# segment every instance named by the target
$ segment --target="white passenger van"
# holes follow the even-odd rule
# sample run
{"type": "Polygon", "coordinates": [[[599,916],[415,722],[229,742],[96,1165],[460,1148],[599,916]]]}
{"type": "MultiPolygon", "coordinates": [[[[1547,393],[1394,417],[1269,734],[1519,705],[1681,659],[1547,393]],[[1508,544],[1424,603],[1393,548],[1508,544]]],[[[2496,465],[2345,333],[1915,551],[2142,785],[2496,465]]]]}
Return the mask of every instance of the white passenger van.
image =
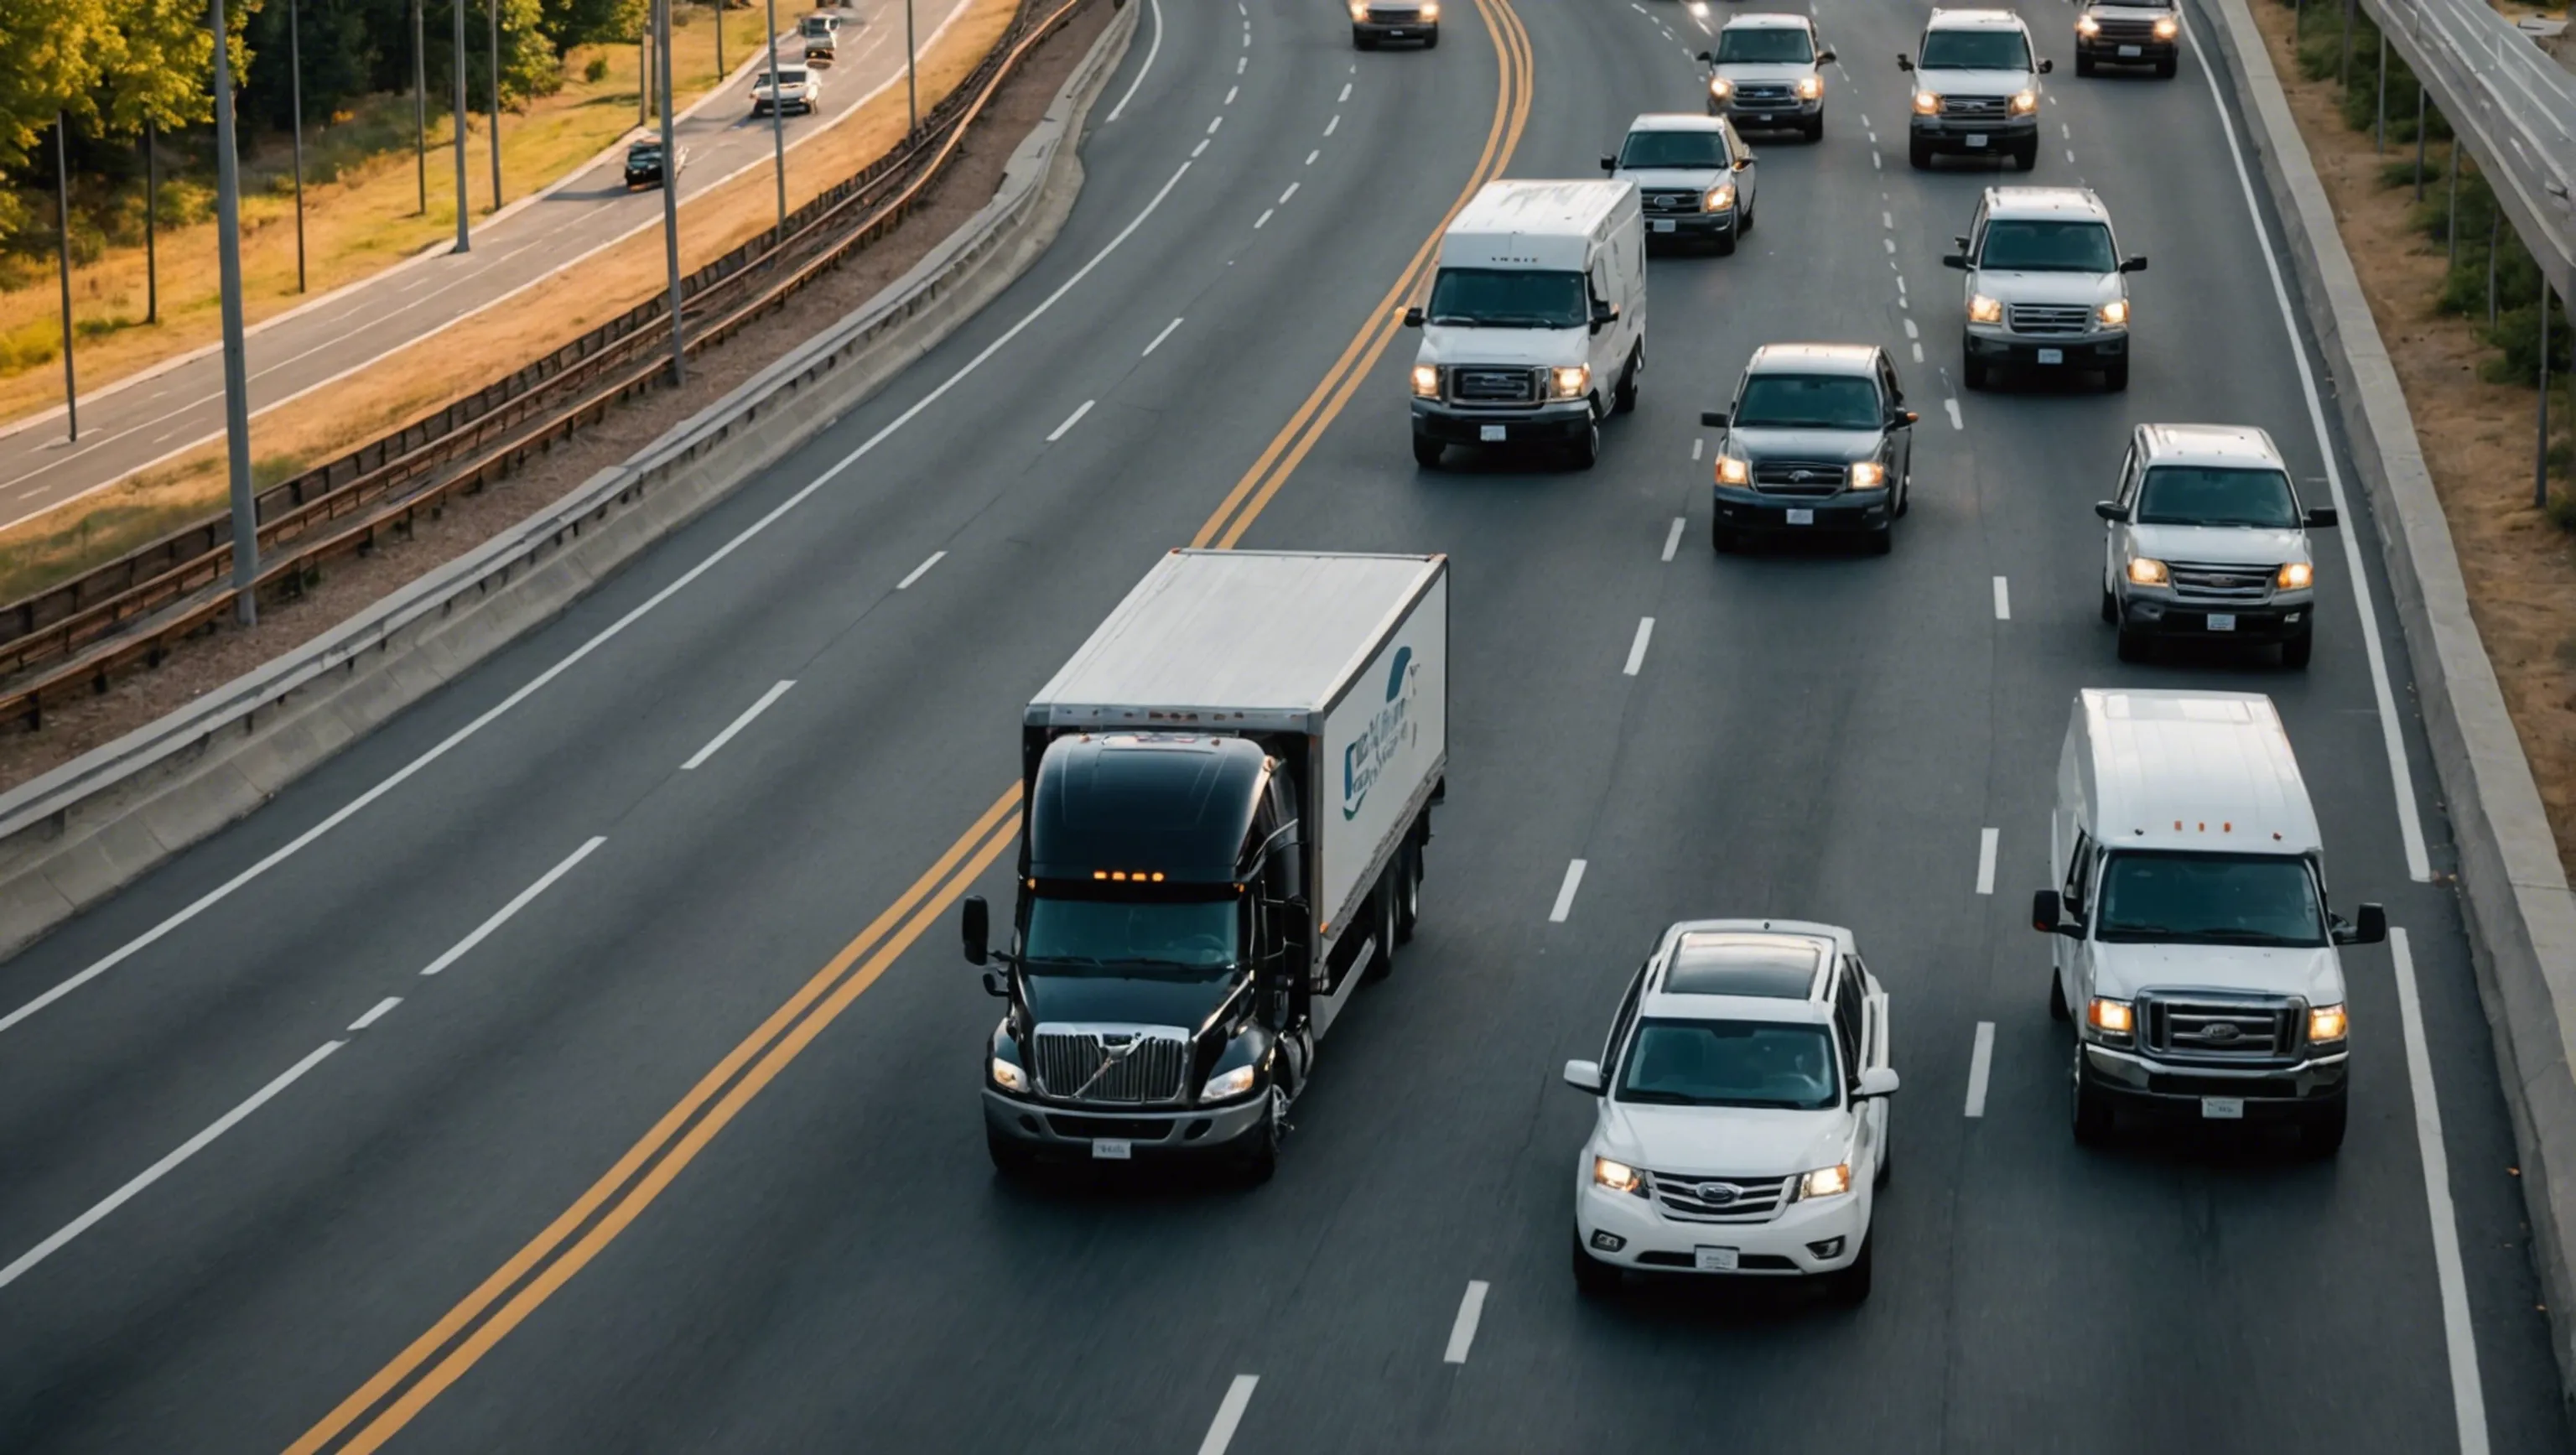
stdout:
{"type": "Polygon", "coordinates": [[[1408,309],[1404,321],[1425,331],[1411,375],[1413,448],[1419,465],[1436,469],[1447,445],[1548,443],[1566,447],[1577,465],[1589,469],[1599,458],[1601,419],[1633,408],[1645,356],[1646,286],[1644,231],[1637,189],[1626,180],[1492,181],[1461,211],[1444,234],[1428,304],[1408,309]]]}
{"type": "Polygon", "coordinates": [[[2061,755],[2050,837],[2055,886],[2035,894],[2032,927],[2053,936],[2050,1014],[2076,1023],[2069,1105],[2076,1140],[2097,1145],[2111,1132],[2115,1110],[2215,1121],[2272,1120],[2292,1124],[2311,1155],[2332,1155],[2346,1134],[2349,1015],[2337,946],[2383,941],[2387,922],[2379,904],[2360,904],[2357,927],[2330,915],[2317,821],[2276,708],[2262,694],[2087,689],[2078,694],[2061,755]]]}

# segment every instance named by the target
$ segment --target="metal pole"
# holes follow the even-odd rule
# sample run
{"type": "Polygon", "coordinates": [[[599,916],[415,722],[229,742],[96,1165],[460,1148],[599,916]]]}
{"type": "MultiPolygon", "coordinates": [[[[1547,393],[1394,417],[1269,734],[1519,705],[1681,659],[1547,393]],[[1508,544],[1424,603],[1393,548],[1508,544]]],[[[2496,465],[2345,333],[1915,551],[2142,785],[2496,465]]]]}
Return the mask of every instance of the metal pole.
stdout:
{"type": "Polygon", "coordinates": [[[2427,90],[2418,79],[2418,111],[2415,130],[2417,143],[2414,176],[2414,199],[2419,205],[2423,199],[2426,154],[2427,108],[2427,90]]]}
{"type": "Polygon", "coordinates": [[[426,216],[425,24],[424,19],[425,0],[412,0],[411,9],[414,73],[416,149],[416,166],[419,214],[426,216]]]}
{"type": "Polygon", "coordinates": [[[489,17],[490,61],[490,111],[491,125],[489,143],[493,191],[492,207],[497,213],[503,201],[502,157],[500,136],[501,90],[500,74],[501,32],[499,22],[500,0],[486,0],[489,17]]]}
{"type": "Polygon", "coordinates": [[[773,95],[771,109],[772,114],[778,226],[783,240],[787,211],[787,199],[784,164],[783,111],[777,100],[780,71],[777,43],[776,0],[767,0],[768,64],[773,95]]]}
{"type": "Polygon", "coordinates": [[[715,47],[716,65],[715,74],[717,82],[721,84],[727,73],[724,57],[723,12],[726,0],[713,0],[713,11],[715,23],[715,47]]]}
{"type": "Polygon", "coordinates": [[[673,134],[670,0],[653,0],[656,29],[656,77],[660,93],[660,127],[662,167],[663,214],[671,328],[673,384],[685,384],[685,346],[677,224],[677,198],[678,158],[673,134]]]}
{"type": "Polygon", "coordinates": [[[452,73],[454,97],[454,157],[456,192],[457,253],[470,252],[467,143],[467,65],[465,0],[451,0],[453,15],[452,73]]]}
{"type": "Polygon", "coordinates": [[[652,91],[652,72],[650,58],[650,25],[648,21],[645,31],[639,34],[638,42],[639,90],[638,123],[639,128],[649,123],[651,119],[650,99],[652,91]]]}
{"type": "Polygon", "coordinates": [[[2354,41],[2354,26],[2356,10],[2356,0],[2345,0],[2342,28],[2343,47],[2339,85],[2348,92],[2354,41]]]}
{"type": "Polygon", "coordinates": [[[306,253],[303,190],[303,162],[300,99],[300,57],[299,0],[290,0],[290,79],[293,165],[294,169],[296,240],[299,295],[307,290],[306,253]]]}
{"type": "Polygon", "coordinates": [[[147,274],[147,324],[157,323],[157,127],[152,117],[145,118],[144,143],[147,177],[146,202],[147,274]]]}
{"type": "Polygon", "coordinates": [[[2375,152],[2384,156],[2385,138],[2388,45],[2385,30],[2379,32],[2377,52],[2377,74],[2375,112],[2373,132],[2375,152]]]}
{"type": "Polygon", "coordinates": [[[242,276],[239,243],[238,170],[224,0],[210,0],[214,43],[214,102],[218,172],[218,240],[227,451],[233,533],[232,570],[237,619],[244,627],[256,624],[257,529],[250,463],[246,357],[243,336],[242,276]]]}
{"type": "Polygon", "coordinates": [[[2498,318],[2498,251],[2499,245],[2498,222],[2501,210],[2491,192],[2490,205],[2490,233],[2487,246],[2487,323],[2490,328],[2494,327],[2498,318]]]}
{"type": "Polygon", "coordinates": [[[915,20],[913,0],[905,0],[906,20],[907,65],[906,74],[909,122],[908,131],[918,131],[917,85],[917,49],[915,41],[915,20]]]}
{"type": "Polygon", "coordinates": [[[78,435],[77,403],[69,248],[68,243],[70,223],[67,162],[67,122],[62,112],[58,110],[56,130],[58,201],[57,233],[62,335],[66,396],[68,439],[76,442],[78,435]]]}
{"type": "Polygon", "coordinates": [[[2552,285],[2544,272],[2539,300],[2539,335],[2538,392],[2534,508],[2545,510],[2548,504],[2549,394],[2551,368],[2550,347],[2550,316],[2553,293],[2552,285]]]}

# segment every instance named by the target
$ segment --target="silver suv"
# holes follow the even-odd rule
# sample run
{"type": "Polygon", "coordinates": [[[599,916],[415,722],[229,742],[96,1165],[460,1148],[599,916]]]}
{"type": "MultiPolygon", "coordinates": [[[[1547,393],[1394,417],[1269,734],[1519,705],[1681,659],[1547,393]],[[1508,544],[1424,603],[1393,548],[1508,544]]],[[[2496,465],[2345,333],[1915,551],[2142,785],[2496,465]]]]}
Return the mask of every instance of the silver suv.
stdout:
{"type": "Polygon", "coordinates": [[[2244,426],[2149,424],[2136,428],[2114,498],[2094,507],[2107,524],[2101,607],[2103,619],[2118,626],[2118,654],[2123,661],[2143,661],[2159,635],[2279,645],[2285,667],[2307,668],[2313,648],[2315,567],[2307,530],[2335,527],[2339,520],[2333,507],[2301,508],[2282,457],[2266,431],[2244,426]]]}
{"type": "Polygon", "coordinates": [[[1738,550],[1749,536],[1857,532],[1874,555],[1891,548],[1894,521],[1910,507],[1911,428],[1920,416],[1907,408],[1891,360],[1878,346],[1846,344],[1770,344],[1753,353],[1730,410],[1703,412],[1702,424],[1724,430],[1715,467],[1711,545],[1720,553],[1738,550]]]}
{"type": "Polygon", "coordinates": [[[2035,167],[2038,149],[2039,76],[2051,72],[2051,61],[2035,59],[2028,30],[2015,12],[2001,9],[1935,9],[1931,12],[1920,42],[1919,57],[1899,54],[1899,69],[1917,76],[1909,120],[1909,160],[1915,169],[1929,168],[1935,154],[2010,155],[2025,173],[2035,167]]]}
{"type": "Polygon", "coordinates": [[[1635,117],[1617,155],[1601,158],[1604,171],[1637,187],[1649,245],[1659,237],[1706,239],[1720,255],[1732,255],[1741,237],[1753,228],[1758,175],[1755,155],[1724,117],[1683,113],[1648,113],[1635,117]]]}
{"type": "Polygon", "coordinates": [[[1749,13],[1729,19],[1719,32],[1714,50],[1699,52],[1697,59],[1710,66],[1707,107],[1709,114],[1729,117],[1740,127],[1776,127],[1799,130],[1809,141],[1821,140],[1824,130],[1824,83],[1820,67],[1835,60],[1835,51],[1822,46],[1809,17],[1788,13],[1749,13]]]}
{"type": "Polygon", "coordinates": [[[2120,257],[2106,208],[2088,188],[1997,187],[1986,190],[1974,216],[1971,233],[1954,239],[1962,251],[1943,257],[1944,266],[1965,270],[1963,381],[1970,390],[1984,388],[1998,366],[2041,370],[2098,369],[2110,391],[2126,390],[2129,378],[2131,313],[2125,275],[2146,270],[2145,256],[2120,257]]]}

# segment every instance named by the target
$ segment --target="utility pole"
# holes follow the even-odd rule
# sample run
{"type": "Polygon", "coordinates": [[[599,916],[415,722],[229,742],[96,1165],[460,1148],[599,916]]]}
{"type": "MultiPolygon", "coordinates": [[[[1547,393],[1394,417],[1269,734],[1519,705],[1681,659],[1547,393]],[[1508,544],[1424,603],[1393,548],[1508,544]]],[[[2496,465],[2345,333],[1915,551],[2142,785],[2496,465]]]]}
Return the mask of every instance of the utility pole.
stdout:
{"type": "Polygon", "coordinates": [[[2414,176],[2414,201],[2420,205],[2423,199],[2427,138],[2427,101],[2428,89],[2422,85],[2419,77],[2418,88],[2418,114],[2416,120],[2416,137],[2417,143],[2414,176]]]}
{"type": "Polygon", "coordinates": [[[67,124],[64,113],[58,110],[56,132],[58,199],[58,253],[62,338],[66,394],[68,438],[76,443],[78,435],[77,402],[69,247],[68,243],[70,223],[66,142],[67,124]]]}
{"type": "Polygon", "coordinates": [[[289,0],[290,34],[290,81],[297,261],[299,295],[307,290],[307,273],[304,216],[302,136],[300,100],[300,33],[298,19],[301,0],[289,0]]]}
{"type": "Polygon", "coordinates": [[[915,41],[915,25],[914,0],[905,0],[907,60],[906,76],[909,123],[908,134],[918,129],[917,84],[917,49],[915,41]]]}
{"type": "Polygon", "coordinates": [[[2373,132],[2375,153],[2384,156],[2385,144],[2388,41],[2383,28],[2378,35],[2376,96],[2373,132]]]}
{"type": "Polygon", "coordinates": [[[650,44],[651,24],[649,20],[638,38],[638,127],[648,125],[651,119],[651,97],[653,89],[650,44]]]}
{"type": "Polygon", "coordinates": [[[2551,375],[2550,340],[2550,314],[2555,290],[2544,269],[2539,299],[2539,338],[2537,428],[2535,470],[2534,509],[2545,510],[2548,504],[2549,392],[2551,375]]]}
{"type": "Polygon", "coordinates": [[[2487,322],[2491,330],[2498,320],[2498,257],[2500,240],[2498,226],[2500,206],[2491,189],[2490,204],[2490,231],[2487,248],[2487,322]]]}
{"type": "Polygon", "coordinates": [[[2357,0],[2345,0],[2342,29],[2342,53],[2339,86],[2348,91],[2350,84],[2350,76],[2353,51],[2357,0]]]}
{"type": "Polygon", "coordinates": [[[470,252],[467,145],[467,65],[465,0],[451,0],[453,15],[453,37],[452,72],[454,96],[454,157],[456,188],[456,253],[470,252]]]}
{"type": "Polygon", "coordinates": [[[677,224],[678,157],[673,133],[670,0],[653,0],[656,29],[656,74],[660,95],[659,99],[664,232],[671,329],[673,384],[685,384],[685,346],[677,224]]]}
{"type": "Polygon", "coordinates": [[[711,0],[715,24],[715,75],[718,85],[722,83],[728,72],[724,59],[723,11],[726,0],[711,0]]]}
{"type": "Polygon", "coordinates": [[[426,216],[425,32],[424,13],[426,0],[412,0],[411,7],[413,54],[418,205],[420,215],[426,216]]]}
{"type": "Polygon", "coordinates": [[[2457,248],[2456,244],[2458,184],[2462,143],[2456,132],[2448,154],[2448,169],[2445,236],[2446,240],[2446,272],[2457,263],[2457,248]]]}
{"type": "Polygon", "coordinates": [[[210,0],[214,45],[213,93],[218,169],[217,212],[226,434],[233,535],[232,570],[237,620],[244,626],[256,625],[257,526],[251,476],[239,234],[238,167],[224,0],[210,0]]]}
{"type": "Polygon", "coordinates": [[[780,66],[777,43],[776,0],[767,0],[768,63],[772,97],[771,103],[778,226],[782,243],[787,213],[783,132],[783,108],[778,99],[780,80],[780,66]]]}
{"type": "Polygon", "coordinates": [[[147,114],[144,125],[144,147],[147,177],[146,206],[147,273],[147,324],[157,324],[157,128],[153,118],[147,114]]]}
{"type": "Polygon", "coordinates": [[[502,156],[500,135],[501,91],[500,59],[501,55],[501,31],[499,21],[500,0],[487,0],[490,48],[490,130],[489,145],[493,193],[492,208],[497,213],[503,202],[502,156]]]}

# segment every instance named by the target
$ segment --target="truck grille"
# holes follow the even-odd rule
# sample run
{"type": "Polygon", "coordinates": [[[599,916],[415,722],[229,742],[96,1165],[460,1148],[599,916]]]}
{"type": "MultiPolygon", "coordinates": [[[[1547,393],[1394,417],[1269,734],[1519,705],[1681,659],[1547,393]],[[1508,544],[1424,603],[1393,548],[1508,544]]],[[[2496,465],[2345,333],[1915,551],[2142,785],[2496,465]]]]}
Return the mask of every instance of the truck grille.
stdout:
{"type": "Polygon", "coordinates": [[[1650,1185],[1657,1205],[1668,1216],[1686,1221],[1724,1223],[1758,1223],[1773,1220],[1788,1200],[1794,1178],[1742,1178],[1650,1173],[1650,1185]]]}
{"type": "Polygon", "coordinates": [[[1393,8],[1381,8],[1372,5],[1367,12],[1370,23],[1409,25],[1418,22],[1421,14],[1416,7],[1393,8]]]}
{"type": "Polygon", "coordinates": [[[2153,20],[2097,19],[2099,29],[2093,40],[2096,45],[2156,43],[2153,20]]]}
{"type": "Polygon", "coordinates": [[[2087,305],[2043,304],[2012,304],[2008,309],[2009,328],[2016,333],[2043,335],[2079,335],[2089,331],[2094,309],[2087,305]]]}
{"type": "Polygon", "coordinates": [[[2009,109],[2009,98],[1997,96],[1943,96],[1941,114],[1946,118],[1964,120],[2001,120],[2007,117],[2009,109]]]}
{"type": "Polygon", "coordinates": [[[1641,206],[1646,212],[1669,213],[1699,212],[1702,208],[1703,194],[1694,190],[1655,190],[1642,193],[1641,206]]]}
{"type": "Polygon", "coordinates": [[[1180,1098],[1190,1053],[1188,1033],[1169,1027],[1106,1027],[1073,1029],[1041,1026],[1034,1035],[1035,1070],[1040,1090],[1048,1096],[1091,1103],[1138,1104],[1174,1102],[1180,1098]]]}
{"type": "Polygon", "coordinates": [[[1754,487],[1765,492],[1797,496],[1829,496],[1841,491],[1849,473],[1849,467],[1839,462],[1825,461],[1757,461],[1751,466],[1754,487]]]}
{"type": "Polygon", "coordinates": [[[2140,998],[2145,1049],[2152,1054],[2193,1061],[2236,1063],[2286,1059],[2297,1052],[2301,1040],[2300,1003],[2273,997],[2225,998],[2210,996],[2187,996],[2170,999],[2153,995],[2140,998]]]}
{"type": "Polygon", "coordinates": [[[1539,371],[1521,367],[1457,367],[1449,373],[1450,398],[1458,402],[1469,403],[1524,404],[1536,402],[1539,396],[1539,371]]]}
{"type": "Polygon", "coordinates": [[[2234,602],[2258,602],[2269,598],[2276,568],[2268,566],[2240,566],[2169,563],[2170,583],[2178,596],[2192,599],[2234,602]]]}

